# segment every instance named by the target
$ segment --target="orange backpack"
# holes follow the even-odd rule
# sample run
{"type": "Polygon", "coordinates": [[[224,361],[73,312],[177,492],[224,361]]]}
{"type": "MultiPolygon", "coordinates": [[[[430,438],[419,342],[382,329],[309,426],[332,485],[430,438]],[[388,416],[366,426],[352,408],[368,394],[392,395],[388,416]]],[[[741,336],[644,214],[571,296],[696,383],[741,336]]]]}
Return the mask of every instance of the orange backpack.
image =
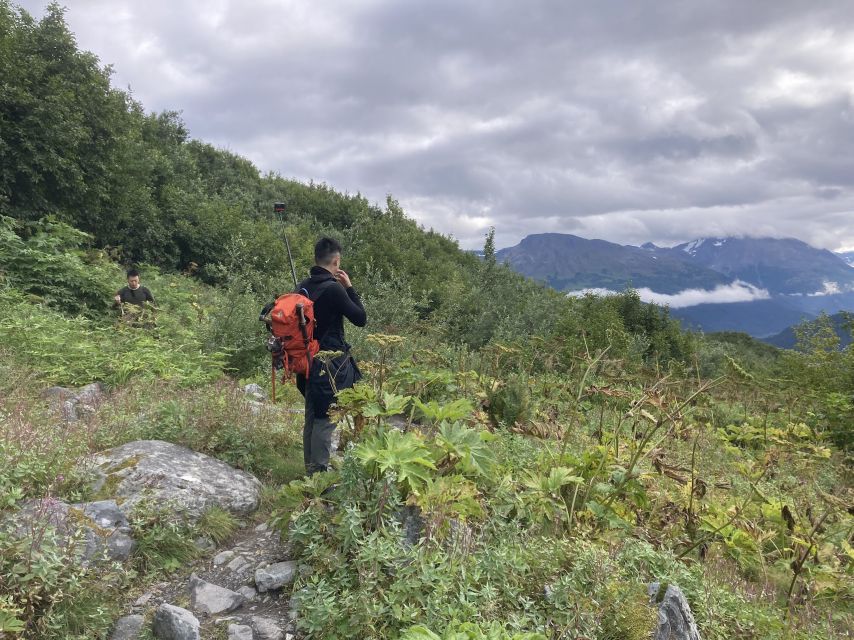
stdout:
{"type": "Polygon", "coordinates": [[[301,293],[287,293],[280,296],[273,302],[264,307],[258,319],[266,323],[272,334],[267,341],[267,349],[272,353],[272,399],[275,403],[276,371],[283,368],[283,383],[294,373],[309,377],[313,359],[320,349],[319,343],[314,337],[316,322],[314,314],[314,303],[334,282],[329,283],[314,292],[315,301],[301,293]]]}
{"type": "Polygon", "coordinates": [[[316,325],[312,300],[304,295],[297,293],[287,293],[277,298],[269,314],[272,336],[270,350],[273,355],[274,369],[284,368],[283,381],[293,373],[309,376],[313,357],[319,350],[319,343],[314,338],[314,330],[316,325]]]}

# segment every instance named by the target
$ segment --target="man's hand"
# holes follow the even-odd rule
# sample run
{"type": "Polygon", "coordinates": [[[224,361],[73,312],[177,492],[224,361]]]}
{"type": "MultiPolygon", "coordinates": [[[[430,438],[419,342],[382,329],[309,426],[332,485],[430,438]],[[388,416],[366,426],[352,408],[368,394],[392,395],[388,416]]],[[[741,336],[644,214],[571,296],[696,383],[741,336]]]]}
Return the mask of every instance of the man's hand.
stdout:
{"type": "Polygon", "coordinates": [[[121,298],[119,294],[115,294],[114,299],[115,303],[120,304],[121,302],[121,298]]]}
{"type": "Polygon", "coordinates": [[[339,269],[335,275],[335,277],[342,286],[346,289],[352,286],[349,276],[345,271],[339,269]]]}

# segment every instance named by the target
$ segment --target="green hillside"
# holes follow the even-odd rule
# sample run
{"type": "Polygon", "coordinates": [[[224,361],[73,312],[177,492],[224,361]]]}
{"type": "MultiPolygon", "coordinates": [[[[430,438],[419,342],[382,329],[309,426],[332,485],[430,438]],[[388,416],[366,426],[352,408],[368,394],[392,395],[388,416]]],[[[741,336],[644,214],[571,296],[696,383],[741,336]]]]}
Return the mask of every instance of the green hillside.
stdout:
{"type": "MultiPolygon", "coordinates": [[[[686,594],[703,638],[846,638],[854,626],[854,488],[851,473],[854,352],[809,335],[796,351],[783,352],[742,334],[695,335],[683,332],[664,308],[643,304],[632,290],[618,296],[567,298],[514,272],[497,262],[491,234],[479,260],[445,236],[419,227],[391,197],[381,207],[357,195],[261,173],[249,161],[191,138],[176,113],[152,114],[109,83],[109,74],[92,55],[78,50],[56,5],[39,21],[0,1],[0,637],[51,639],[108,638],[113,623],[140,596],[169,580],[180,584],[241,532],[264,523],[282,534],[300,571],[277,602],[299,604],[294,632],[301,638],[647,639],[657,623],[647,584],[676,584],[686,594]],[[344,265],[364,299],[368,327],[346,330],[366,379],[337,398],[341,453],[331,472],[303,478],[301,397],[290,383],[259,409],[242,390],[250,382],[269,392],[269,361],[257,312],[270,296],[291,286],[282,233],[291,239],[299,274],[306,273],[316,236],[330,233],[344,244],[344,265]],[[177,520],[161,505],[144,502],[129,515],[137,545],[128,561],[79,564],[46,522],[23,535],[14,525],[35,500],[93,501],[109,497],[110,483],[93,484],[92,453],[141,439],[177,443],[251,473],[263,483],[260,508],[248,518],[212,508],[196,521],[177,520]],[[110,305],[129,265],[139,267],[158,304],[140,315],[110,305]],[[79,387],[104,382],[103,398],[70,421],[44,390],[52,385],[79,387]],[[288,205],[284,221],[270,213],[276,200],[288,205]],[[195,544],[202,537],[217,550],[195,544]]],[[[226,638],[225,626],[206,618],[208,637],[226,638]]]]}

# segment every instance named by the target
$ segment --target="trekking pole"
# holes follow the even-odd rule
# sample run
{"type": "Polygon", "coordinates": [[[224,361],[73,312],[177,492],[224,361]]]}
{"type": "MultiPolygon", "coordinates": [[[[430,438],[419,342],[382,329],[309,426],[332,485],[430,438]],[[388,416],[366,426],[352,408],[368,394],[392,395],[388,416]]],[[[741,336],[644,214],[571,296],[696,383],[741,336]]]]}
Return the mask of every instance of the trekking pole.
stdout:
{"type": "Polygon", "coordinates": [[[297,303],[296,308],[300,317],[300,329],[303,339],[304,346],[306,351],[306,354],[309,376],[311,371],[313,358],[309,348],[310,342],[307,331],[307,326],[308,322],[304,312],[304,305],[301,303],[297,303]]]}
{"type": "Polygon", "coordinates": [[[272,403],[275,404],[276,400],[276,375],[275,360],[275,356],[271,356],[271,387],[272,391],[271,395],[272,399],[272,403]]]}

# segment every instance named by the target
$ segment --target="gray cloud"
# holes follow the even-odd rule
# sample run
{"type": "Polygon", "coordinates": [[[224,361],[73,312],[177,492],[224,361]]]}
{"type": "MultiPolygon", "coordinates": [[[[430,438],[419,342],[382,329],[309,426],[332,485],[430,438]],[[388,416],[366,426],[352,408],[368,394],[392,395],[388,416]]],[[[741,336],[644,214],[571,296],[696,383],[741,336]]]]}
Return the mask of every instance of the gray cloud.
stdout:
{"type": "MultiPolygon", "coordinates": [[[[67,0],[67,18],[81,45],[115,66],[115,85],[129,86],[149,110],[180,109],[193,135],[250,157],[264,170],[319,181],[381,201],[392,192],[418,221],[459,238],[463,246],[478,246],[489,225],[496,225],[498,245],[509,245],[532,232],[561,231],[627,243],[673,243],[704,235],[795,236],[829,249],[854,248],[854,82],[854,15],[847,0],[829,0],[816,6],[796,0],[642,3],[625,0],[582,1],[438,0],[428,3],[383,1],[311,3],[280,0],[148,0],[67,0]]],[[[44,0],[26,0],[21,4],[38,16],[44,0]]]]}
{"type": "MultiPolygon", "coordinates": [[[[686,289],[674,294],[667,294],[656,292],[648,288],[644,287],[637,290],[638,296],[644,301],[668,306],[675,309],[688,307],[703,304],[713,304],[743,302],[766,299],[771,297],[768,291],[737,280],[732,283],[718,286],[712,289],[686,289]]],[[[588,293],[599,295],[618,295],[619,292],[601,288],[596,288],[567,292],[569,296],[580,297],[588,293]]],[[[825,291],[809,295],[826,295],[840,292],[826,285],[825,291]]]]}

